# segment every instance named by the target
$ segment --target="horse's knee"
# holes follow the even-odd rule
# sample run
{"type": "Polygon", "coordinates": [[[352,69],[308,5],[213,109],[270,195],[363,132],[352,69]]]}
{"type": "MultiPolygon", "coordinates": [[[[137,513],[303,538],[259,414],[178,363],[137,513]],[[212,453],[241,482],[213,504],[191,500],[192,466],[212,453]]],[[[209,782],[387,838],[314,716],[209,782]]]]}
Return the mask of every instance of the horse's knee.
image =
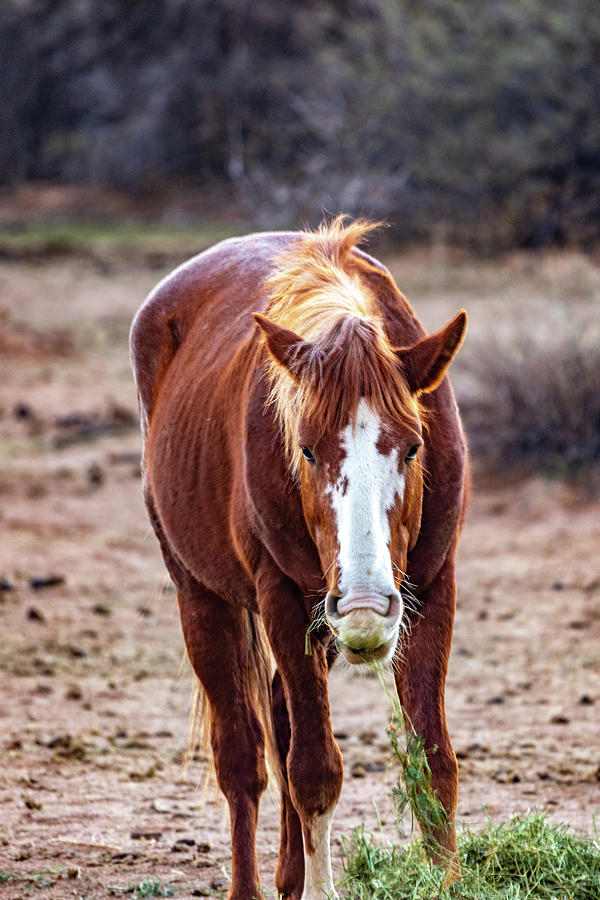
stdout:
{"type": "Polygon", "coordinates": [[[330,746],[307,753],[304,746],[300,754],[294,746],[288,758],[288,772],[291,798],[303,824],[325,813],[336,805],[341,792],[343,773],[342,757],[338,747],[332,739],[330,746]]]}
{"type": "Polygon", "coordinates": [[[227,721],[213,722],[211,733],[211,743],[217,779],[220,788],[226,796],[233,792],[241,792],[257,800],[266,788],[268,781],[268,776],[265,758],[265,743],[262,728],[256,717],[252,717],[245,723],[237,722],[229,727],[227,721]]]}
{"type": "Polygon", "coordinates": [[[241,758],[233,749],[231,753],[216,755],[214,757],[216,775],[219,788],[228,799],[235,794],[242,794],[257,802],[268,785],[268,776],[264,759],[248,756],[241,758]]]}

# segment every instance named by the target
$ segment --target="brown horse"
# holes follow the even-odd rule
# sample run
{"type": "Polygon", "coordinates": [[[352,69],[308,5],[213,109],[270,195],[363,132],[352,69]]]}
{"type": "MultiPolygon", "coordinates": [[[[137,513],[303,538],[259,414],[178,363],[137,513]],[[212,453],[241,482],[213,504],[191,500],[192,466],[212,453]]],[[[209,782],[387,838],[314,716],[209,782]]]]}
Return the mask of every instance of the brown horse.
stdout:
{"type": "Polygon", "coordinates": [[[393,660],[401,701],[414,728],[425,740],[434,787],[447,811],[450,824],[435,836],[451,879],[459,873],[453,820],[457,801],[457,768],[444,717],[444,688],[455,606],[455,551],[464,502],[466,447],[453,395],[445,373],[463,338],[467,316],[461,311],[443,330],[428,337],[386,268],[356,247],[373,226],[337,220],[313,233],[271,233],[226,240],[182,265],[158,285],[133,320],[131,346],[144,435],[144,493],[150,517],[176,588],[188,654],[204,691],[217,779],[230,807],[232,840],[232,899],[262,898],[255,851],[258,802],[267,782],[266,752],[274,752],[282,791],[281,842],[275,882],[282,897],[308,900],[334,894],[329,848],[331,823],[342,785],[342,759],[331,729],[327,672],[339,651],[352,663],[393,660]],[[327,617],[311,634],[312,653],[305,652],[305,636],[319,598],[327,617]],[[405,580],[410,579],[420,603],[417,617],[402,599],[405,580]]]}

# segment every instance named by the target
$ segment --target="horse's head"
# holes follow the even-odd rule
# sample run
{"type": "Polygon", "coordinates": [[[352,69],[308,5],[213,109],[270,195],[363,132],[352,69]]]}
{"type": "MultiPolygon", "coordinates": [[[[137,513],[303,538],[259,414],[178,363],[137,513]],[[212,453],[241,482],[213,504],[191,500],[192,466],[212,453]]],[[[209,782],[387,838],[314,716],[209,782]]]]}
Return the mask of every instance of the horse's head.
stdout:
{"type": "Polygon", "coordinates": [[[299,474],[305,521],[318,551],[326,583],[325,613],[347,659],[354,664],[393,656],[403,615],[402,584],[405,577],[408,553],[415,544],[420,530],[423,484],[422,453],[424,424],[419,415],[419,394],[437,388],[462,341],[466,324],[466,313],[460,312],[444,329],[408,347],[394,348],[388,344],[380,322],[355,316],[343,317],[323,338],[311,342],[257,314],[273,363],[284,376],[279,382],[278,406],[293,466],[299,474]]]}

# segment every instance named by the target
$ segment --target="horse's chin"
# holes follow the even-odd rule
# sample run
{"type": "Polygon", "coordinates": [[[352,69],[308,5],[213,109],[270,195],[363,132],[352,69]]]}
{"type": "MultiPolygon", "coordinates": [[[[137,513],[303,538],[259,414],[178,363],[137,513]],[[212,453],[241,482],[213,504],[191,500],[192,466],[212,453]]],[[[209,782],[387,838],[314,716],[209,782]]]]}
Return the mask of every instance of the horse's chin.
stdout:
{"type": "Polygon", "coordinates": [[[391,658],[395,650],[398,638],[400,621],[398,614],[384,616],[368,607],[354,609],[342,616],[338,616],[337,621],[329,622],[336,635],[340,649],[346,661],[353,665],[385,663],[391,658]]]}
{"type": "Polygon", "coordinates": [[[346,661],[353,665],[361,665],[373,663],[383,664],[388,662],[392,657],[395,651],[398,636],[396,632],[395,634],[382,644],[375,648],[371,649],[360,648],[356,649],[340,642],[340,649],[342,654],[346,661]]]}

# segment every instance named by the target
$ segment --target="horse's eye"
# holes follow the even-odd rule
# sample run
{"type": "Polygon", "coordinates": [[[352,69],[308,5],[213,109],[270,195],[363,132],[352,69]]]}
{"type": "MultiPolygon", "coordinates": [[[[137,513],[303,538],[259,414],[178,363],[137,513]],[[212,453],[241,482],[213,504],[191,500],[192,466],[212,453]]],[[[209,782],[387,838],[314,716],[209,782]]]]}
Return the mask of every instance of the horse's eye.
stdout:
{"type": "Polygon", "coordinates": [[[419,449],[419,445],[413,445],[409,450],[405,458],[406,462],[411,461],[415,459],[417,455],[419,449]]]}
{"type": "Polygon", "coordinates": [[[305,446],[302,446],[301,449],[304,456],[307,461],[313,463],[316,461],[315,458],[309,448],[305,446]]]}

